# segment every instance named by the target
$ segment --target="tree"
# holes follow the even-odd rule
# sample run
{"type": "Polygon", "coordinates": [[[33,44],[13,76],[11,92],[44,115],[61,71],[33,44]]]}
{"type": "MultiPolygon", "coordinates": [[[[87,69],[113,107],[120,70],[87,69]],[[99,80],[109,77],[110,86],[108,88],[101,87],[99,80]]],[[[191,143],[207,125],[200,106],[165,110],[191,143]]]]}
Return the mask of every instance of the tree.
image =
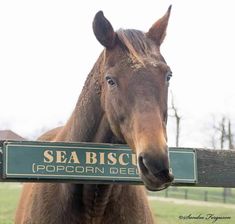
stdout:
{"type": "Polygon", "coordinates": [[[169,116],[176,118],[175,119],[176,125],[176,133],[175,146],[178,147],[179,147],[180,133],[181,129],[180,131],[181,119],[182,118],[179,114],[178,109],[175,105],[174,97],[172,91],[171,92],[171,107],[169,108],[173,113],[174,114],[169,116]]]}
{"type": "Polygon", "coordinates": [[[229,147],[229,149],[234,149],[233,138],[233,136],[231,128],[231,121],[232,120],[228,119],[228,127],[227,136],[229,147]]]}
{"type": "MultiPolygon", "coordinates": [[[[215,133],[212,138],[212,145],[215,149],[216,143],[216,137],[215,135],[217,131],[219,134],[219,138],[217,138],[220,144],[220,149],[225,149],[225,145],[227,142],[228,149],[234,149],[233,138],[233,136],[231,126],[231,122],[230,118],[223,116],[222,115],[221,121],[218,122],[218,125],[216,124],[213,125],[214,130],[215,128],[215,133]]],[[[232,194],[231,188],[224,188],[224,192],[223,193],[226,199],[227,196],[231,196],[232,194]]]]}
{"type": "Polygon", "coordinates": [[[230,118],[226,117],[227,116],[222,116],[221,120],[218,123],[214,118],[213,125],[214,133],[212,136],[212,142],[211,140],[212,146],[215,150],[219,144],[220,149],[234,149],[234,144],[233,135],[232,131],[231,122],[230,118]]]}

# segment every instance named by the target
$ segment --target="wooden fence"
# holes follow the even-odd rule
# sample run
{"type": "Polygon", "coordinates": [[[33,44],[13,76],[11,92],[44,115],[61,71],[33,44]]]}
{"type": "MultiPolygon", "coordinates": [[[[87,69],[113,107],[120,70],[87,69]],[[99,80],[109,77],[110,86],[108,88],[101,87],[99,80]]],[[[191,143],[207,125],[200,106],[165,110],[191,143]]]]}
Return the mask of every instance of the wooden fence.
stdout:
{"type": "MultiPolygon", "coordinates": [[[[0,141],[0,182],[63,182],[110,183],[139,184],[143,183],[139,177],[135,156],[126,145],[101,144],[89,143],[42,142],[14,141],[0,141]]],[[[235,187],[235,150],[217,150],[190,148],[170,148],[169,153],[170,159],[170,163],[175,179],[173,185],[178,186],[196,186],[219,187],[235,187]]]]}

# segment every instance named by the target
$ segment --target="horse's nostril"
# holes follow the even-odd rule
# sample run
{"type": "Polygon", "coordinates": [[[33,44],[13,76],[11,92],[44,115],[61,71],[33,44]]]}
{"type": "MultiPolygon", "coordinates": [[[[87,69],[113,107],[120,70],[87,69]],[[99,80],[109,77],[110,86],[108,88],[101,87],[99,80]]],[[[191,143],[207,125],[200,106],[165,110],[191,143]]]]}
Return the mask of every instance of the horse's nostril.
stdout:
{"type": "Polygon", "coordinates": [[[150,176],[153,178],[161,179],[162,181],[167,182],[172,182],[174,178],[169,169],[169,163],[165,163],[161,160],[152,158],[148,155],[141,153],[138,158],[138,162],[141,173],[145,176],[150,176]]]}
{"type": "Polygon", "coordinates": [[[138,161],[139,167],[141,171],[143,174],[148,173],[148,169],[144,163],[144,156],[143,155],[139,155],[138,161]]]}
{"type": "Polygon", "coordinates": [[[167,169],[163,170],[159,173],[164,176],[170,175],[169,174],[169,170],[167,169]]]}
{"type": "Polygon", "coordinates": [[[166,170],[163,170],[157,173],[157,176],[161,177],[159,178],[164,178],[168,177],[170,173],[168,169],[164,169],[166,170]]]}
{"type": "Polygon", "coordinates": [[[139,158],[138,156],[139,167],[145,171],[143,172],[150,172],[154,175],[156,175],[160,172],[167,173],[165,172],[169,172],[169,165],[167,155],[166,157],[158,155],[152,156],[154,155],[144,153],[140,153],[139,158]]]}
{"type": "Polygon", "coordinates": [[[164,169],[166,170],[163,170],[156,175],[157,176],[163,180],[165,179],[167,181],[172,182],[174,178],[173,174],[171,173],[170,173],[169,169],[164,169]]]}

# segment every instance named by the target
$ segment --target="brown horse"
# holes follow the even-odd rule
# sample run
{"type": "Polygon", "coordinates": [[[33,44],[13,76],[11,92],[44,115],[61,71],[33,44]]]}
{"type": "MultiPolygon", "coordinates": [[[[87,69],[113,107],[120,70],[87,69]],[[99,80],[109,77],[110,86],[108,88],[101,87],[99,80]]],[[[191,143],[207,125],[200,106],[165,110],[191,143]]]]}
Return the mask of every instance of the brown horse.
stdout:
{"type": "MultiPolygon", "coordinates": [[[[43,140],[78,142],[124,143],[129,145],[136,154],[141,177],[148,190],[162,190],[171,184],[173,177],[169,170],[167,139],[166,131],[167,115],[167,102],[168,86],[171,72],[160,52],[160,46],[165,36],[171,7],[166,14],[153,25],[146,34],[137,30],[122,30],[114,31],[110,22],[106,19],[101,11],[96,14],[93,23],[94,34],[100,43],[105,47],[89,75],[73,113],[65,126],[55,129],[39,138],[43,140]]],[[[31,183],[24,186],[17,212],[15,222],[22,224],[107,224],[149,224],[154,222],[148,203],[144,187],[128,185],[100,185],[57,183],[31,183]]]]}

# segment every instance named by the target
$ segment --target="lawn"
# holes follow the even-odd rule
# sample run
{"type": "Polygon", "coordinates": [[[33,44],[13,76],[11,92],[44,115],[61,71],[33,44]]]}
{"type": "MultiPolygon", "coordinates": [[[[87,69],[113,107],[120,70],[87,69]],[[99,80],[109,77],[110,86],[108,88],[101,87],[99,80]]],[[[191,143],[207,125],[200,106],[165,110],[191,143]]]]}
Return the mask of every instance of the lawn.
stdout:
{"type": "Polygon", "coordinates": [[[234,224],[235,222],[235,209],[232,209],[220,207],[211,207],[187,205],[180,205],[170,202],[150,201],[151,207],[155,217],[156,223],[161,224],[214,224],[212,223],[221,224],[234,224]],[[215,221],[212,217],[216,217],[230,217],[230,219],[219,220],[215,221]],[[208,214],[212,214],[214,216],[209,216],[208,214]]]}
{"type": "MultiPolygon", "coordinates": [[[[158,224],[179,224],[209,224],[213,223],[220,224],[235,224],[235,209],[232,209],[220,207],[212,207],[181,205],[175,204],[171,202],[151,201],[150,202],[155,218],[158,222],[158,224]],[[212,219],[205,220],[208,214],[212,214],[215,216],[228,217],[232,218],[228,220],[218,220],[214,223],[212,219]],[[198,217],[205,218],[200,220],[196,219],[198,217]],[[189,218],[195,216],[195,219],[189,218]],[[185,218],[184,220],[181,218],[185,218]]],[[[19,193],[21,188],[21,184],[4,183],[0,183],[0,224],[12,224],[15,210],[19,196],[19,193]]]]}
{"type": "Polygon", "coordinates": [[[14,214],[19,197],[19,193],[21,189],[21,185],[17,183],[18,184],[8,183],[0,183],[0,224],[12,224],[13,222],[14,214]]]}

